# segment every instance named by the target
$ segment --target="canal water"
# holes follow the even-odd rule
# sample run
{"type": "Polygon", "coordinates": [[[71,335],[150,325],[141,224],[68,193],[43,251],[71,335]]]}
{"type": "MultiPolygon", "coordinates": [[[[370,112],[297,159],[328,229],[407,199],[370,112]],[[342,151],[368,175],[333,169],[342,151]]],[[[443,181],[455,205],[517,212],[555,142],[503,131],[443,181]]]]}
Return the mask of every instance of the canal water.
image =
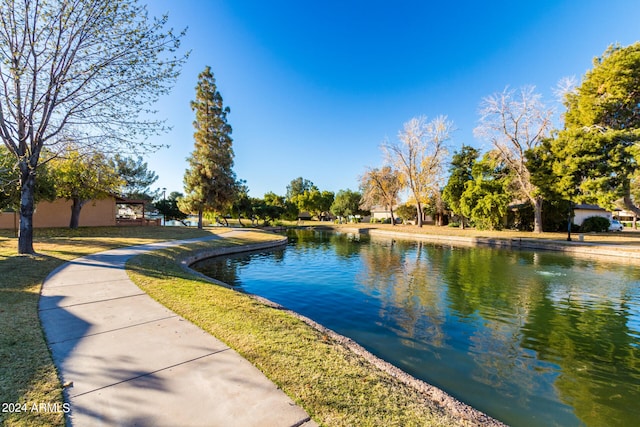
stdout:
{"type": "Polygon", "coordinates": [[[290,243],[286,248],[201,261],[194,266],[199,271],[251,293],[260,295],[302,314],[356,341],[374,354],[413,375],[444,390],[455,397],[512,426],[637,426],[640,414],[640,267],[610,261],[582,259],[555,253],[497,249],[483,247],[463,248],[357,235],[298,230],[290,234],[290,243]]]}

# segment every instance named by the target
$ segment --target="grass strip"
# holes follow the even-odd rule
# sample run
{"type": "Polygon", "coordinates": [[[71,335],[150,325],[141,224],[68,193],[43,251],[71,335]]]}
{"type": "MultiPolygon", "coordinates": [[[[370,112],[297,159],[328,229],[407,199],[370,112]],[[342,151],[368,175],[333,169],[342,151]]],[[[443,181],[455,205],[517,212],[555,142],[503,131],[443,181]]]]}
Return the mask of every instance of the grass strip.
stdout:
{"type": "Polygon", "coordinates": [[[62,407],[62,388],[41,328],[38,311],[38,303],[42,282],[53,269],[72,259],[89,254],[119,247],[176,239],[187,239],[206,235],[211,232],[184,228],[144,227],[104,227],[106,228],[50,229],[35,230],[34,246],[39,256],[22,256],[16,254],[17,242],[10,231],[0,229],[0,424],[6,426],[65,426],[64,414],[51,408],[62,407]],[[44,409],[41,404],[50,405],[44,409]]]}
{"type": "Polygon", "coordinates": [[[320,424],[332,426],[448,426],[465,424],[437,408],[417,391],[375,367],[337,342],[287,312],[270,307],[245,294],[212,284],[183,270],[175,261],[196,251],[208,249],[216,245],[231,245],[255,243],[269,237],[265,233],[250,232],[241,237],[175,247],[138,256],[130,260],[127,266],[130,277],[142,289],[161,303],[223,341],[256,366],[298,403],[320,424]]]}

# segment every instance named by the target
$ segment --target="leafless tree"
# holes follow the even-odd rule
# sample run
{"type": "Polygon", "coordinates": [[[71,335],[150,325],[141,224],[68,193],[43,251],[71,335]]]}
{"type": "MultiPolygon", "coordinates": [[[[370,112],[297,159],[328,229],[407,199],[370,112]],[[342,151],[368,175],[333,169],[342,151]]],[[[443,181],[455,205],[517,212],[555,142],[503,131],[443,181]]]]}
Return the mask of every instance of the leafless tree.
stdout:
{"type": "Polygon", "coordinates": [[[374,206],[381,205],[389,209],[391,217],[391,223],[395,226],[395,220],[393,212],[394,206],[398,203],[399,197],[402,187],[399,171],[388,166],[385,166],[379,169],[375,168],[367,170],[364,175],[360,178],[360,187],[362,194],[361,203],[361,207],[369,210],[374,206]]]}
{"type": "Polygon", "coordinates": [[[535,92],[535,86],[525,86],[516,91],[507,87],[502,92],[494,94],[483,99],[480,106],[480,123],[474,130],[475,136],[490,142],[497,151],[514,176],[516,186],[521,195],[533,204],[535,213],[534,222],[534,232],[542,232],[542,198],[537,187],[531,183],[531,175],[526,163],[526,152],[538,146],[544,137],[548,136],[552,123],[553,110],[547,109],[541,100],[541,95],[535,92]]]}
{"type": "Polygon", "coordinates": [[[20,171],[20,224],[18,253],[33,253],[33,232],[34,190],[38,166],[45,152],[56,153],[64,140],[71,136],[76,143],[105,151],[118,151],[127,145],[131,152],[143,150],[146,137],[163,129],[163,123],[155,119],[148,108],[158,97],[168,92],[186,56],[177,54],[181,35],[165,29],[167,18],[150,19],[145,7],[132,0],[0,0],[0,138],[15,158],[20,171]]]}
{"type": "Polygon", "coordinates": [[[397,143],[385,142],[382,147],[386,155],[388,162],[400,171],[403,185],[410,190],[416,203],[418,226],[423,227],[423,203],[432,196],[439,192],[444,183],[444,165],[448,150],[446,144],[450,138],[453,130],[453,123],[444,116],[440,116],[429,122],[423,115],[412,119],[404,124],[403,130],[399,132],[397,143]]]}

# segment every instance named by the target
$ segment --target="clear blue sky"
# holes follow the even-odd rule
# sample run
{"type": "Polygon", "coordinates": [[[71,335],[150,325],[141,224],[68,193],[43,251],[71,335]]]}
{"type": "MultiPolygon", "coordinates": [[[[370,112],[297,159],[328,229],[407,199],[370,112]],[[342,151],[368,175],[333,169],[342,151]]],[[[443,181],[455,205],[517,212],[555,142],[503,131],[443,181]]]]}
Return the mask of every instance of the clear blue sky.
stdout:
{"type": "Polygon", "coordinates": [[[457,128],[449,145],[452,153],[464,143],[487,149],[472,136],[482,98],[510,86],[535,85],[547,104],[554,104],[553,89],[562,77],[575,75],[579,80],[610,44],[628,45],[640,40],[640,2],[633,0],[442,1],[376,1],[321,0],[311,1],[149,0],[150,14],[168,13],[170,26],[177,30],[189,27],[182,46],[192,52],[173,91],[157,105],[160,117],[166,118],[173,131],[151,140],[171,147],[145,157],[160,178],[155,186],[183,192],[182,179],[193,144],[193,114],[188,103],[194,99],[197,76],[207,65],[211,66],[224,101],[232,110],[227,119],[233,128],[236,175],[246,180],[252,197],[262,197],[268,190],[283,195],[290,180],[300,176],[312,181],[322,190],[358,189],[358,177],[369,167],[382,166],[383,158],[379,146],[387,138],[394,141],[404,122],[416,116],[447,115],[457,128]]]}

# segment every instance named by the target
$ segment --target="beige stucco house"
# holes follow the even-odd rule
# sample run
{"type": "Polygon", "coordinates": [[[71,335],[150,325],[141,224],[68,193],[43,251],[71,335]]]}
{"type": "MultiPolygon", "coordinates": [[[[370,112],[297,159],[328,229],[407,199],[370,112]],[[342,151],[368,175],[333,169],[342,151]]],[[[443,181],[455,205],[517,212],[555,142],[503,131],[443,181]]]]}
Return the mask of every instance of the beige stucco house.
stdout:
{"type": "MultiPolygon", "coordinates": [[[[72,202],[64,199],[58,199],[52,202],[44,201],[37,204],[33,218],[34,228],[62,227],[68,227],[70,222],[72,202]]],[[[104,199],[88,201],[82,208],[80,216],[79,226],[116,226],[116,197],[110,197],[104,199]]],[[[15,212],[0,212],[0,229],[13,229],[18,226],[19,214],[15,212]]]]}

